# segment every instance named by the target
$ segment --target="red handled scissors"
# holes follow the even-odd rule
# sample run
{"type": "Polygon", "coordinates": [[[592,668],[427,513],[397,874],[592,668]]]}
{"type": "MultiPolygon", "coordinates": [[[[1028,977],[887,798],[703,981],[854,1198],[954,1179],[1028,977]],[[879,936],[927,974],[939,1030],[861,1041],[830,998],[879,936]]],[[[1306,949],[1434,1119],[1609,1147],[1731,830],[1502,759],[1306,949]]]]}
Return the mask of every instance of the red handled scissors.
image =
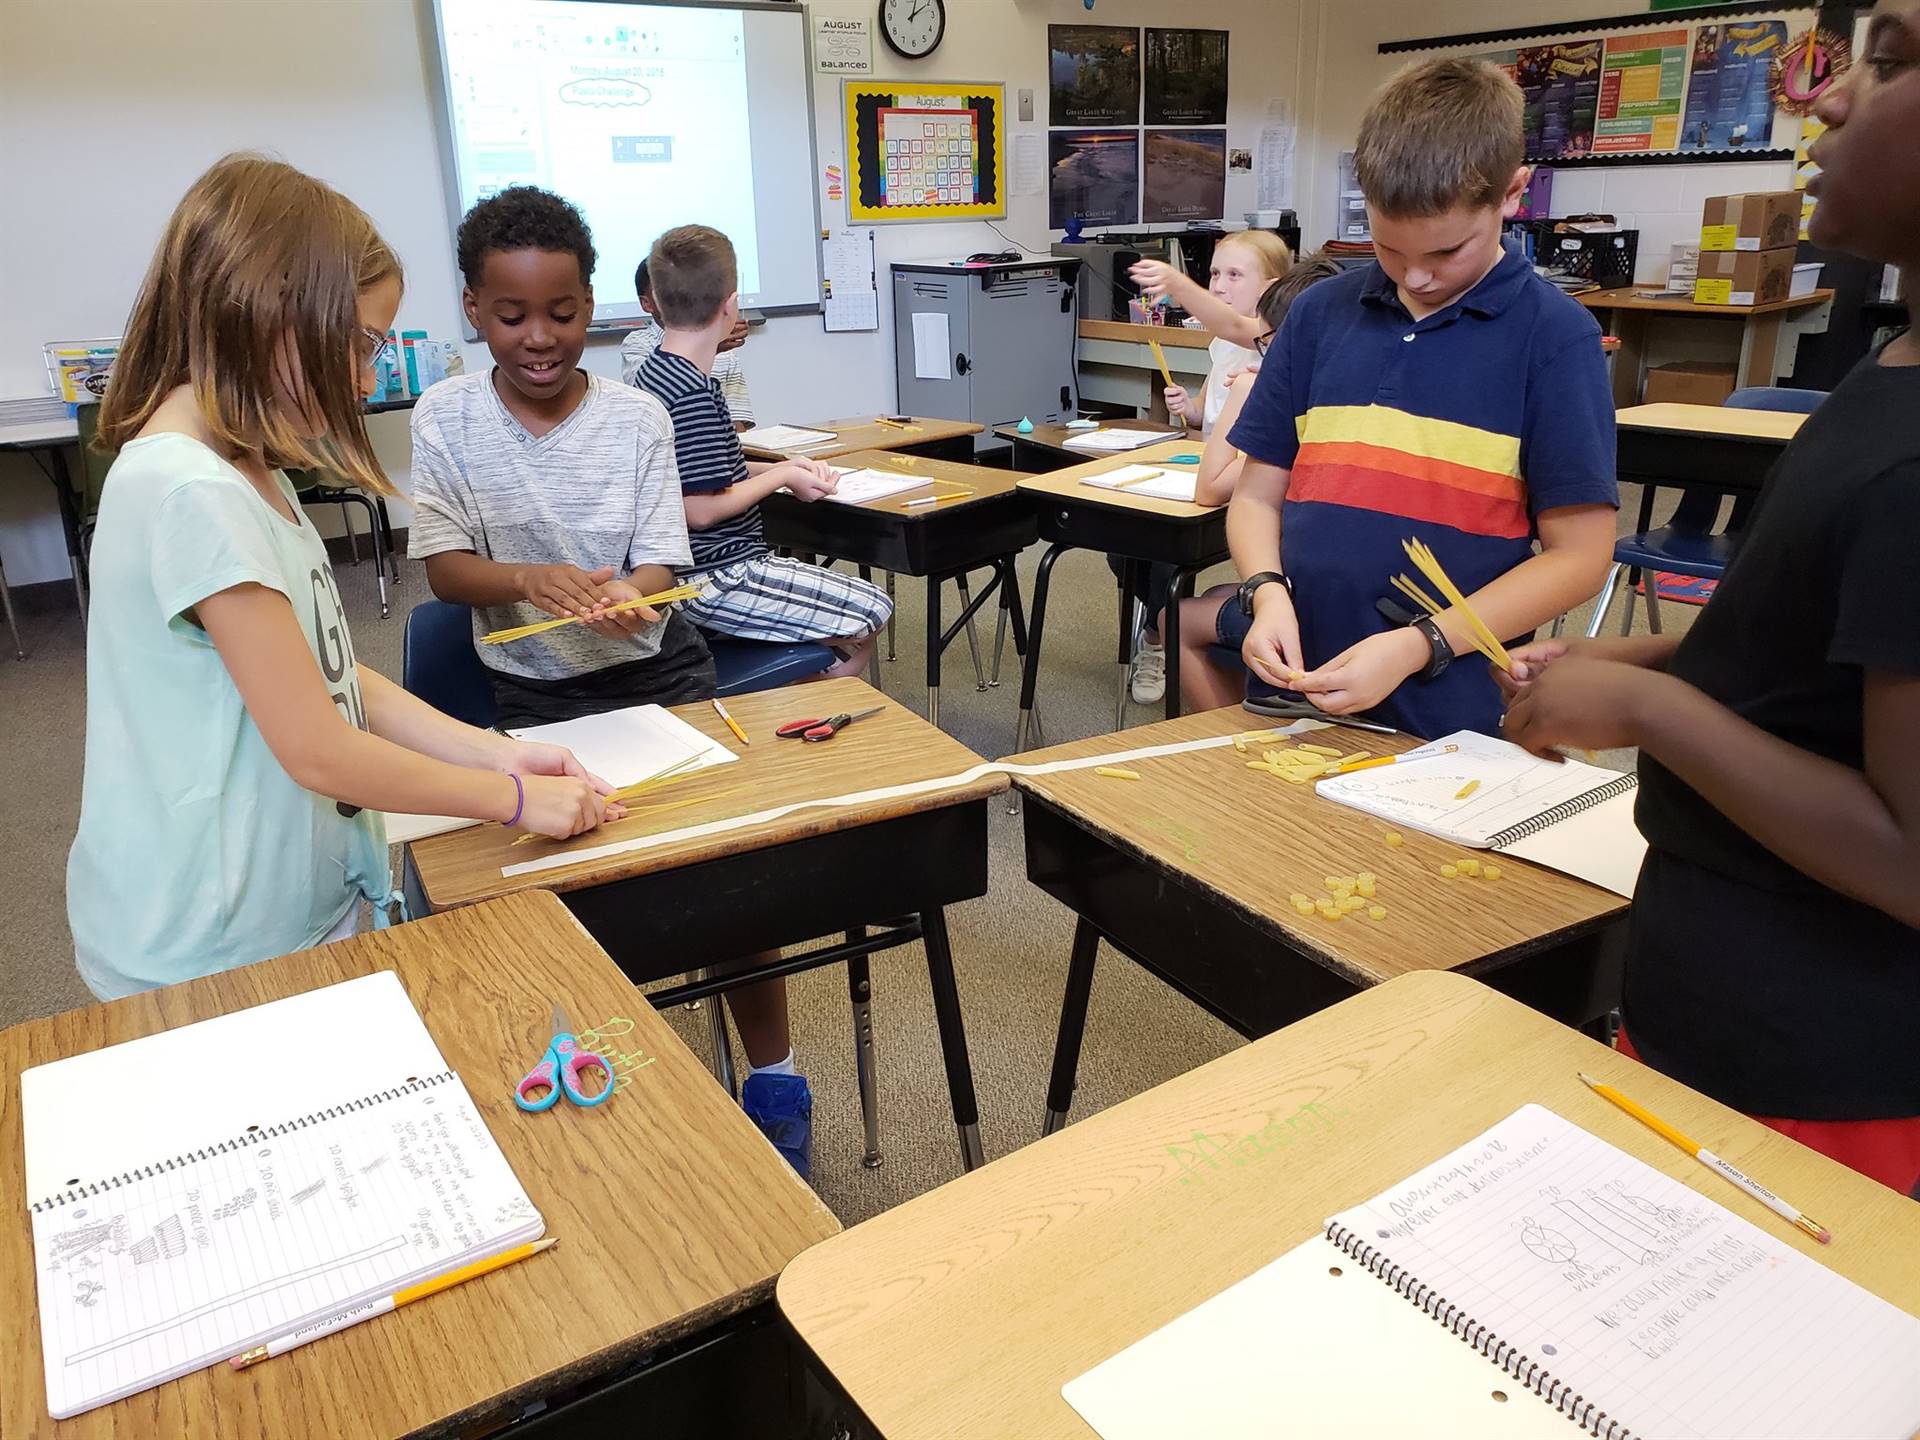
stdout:
{"type": "Polygon", "coordinates": [[[515,1094],[516,1104],[524,1111],[537,1112],[551,1109],[563,1094],[577,1107],[594,1107],[610,1098],[613,1087],[611,1070],[599,1055],[581,1051],[566,1012],[556,1003],[552,1013],[553,1036],[539,1063],[520,1081],[515,1094]],[[590,1095],[582,1086],[581,1071],[597,1069],[605,1076],[601,1088],[590,1095]]]}
{"type": "Polygon", "coordinates": [[[842,713],[825,719],[815,718],[792,721],[782,725],[776,731],[777,738],[799,738],[813,743],[828,740],[841,730],[856,722],[880,713],[886,707],[876,706],[858,713],[842,713]]]}

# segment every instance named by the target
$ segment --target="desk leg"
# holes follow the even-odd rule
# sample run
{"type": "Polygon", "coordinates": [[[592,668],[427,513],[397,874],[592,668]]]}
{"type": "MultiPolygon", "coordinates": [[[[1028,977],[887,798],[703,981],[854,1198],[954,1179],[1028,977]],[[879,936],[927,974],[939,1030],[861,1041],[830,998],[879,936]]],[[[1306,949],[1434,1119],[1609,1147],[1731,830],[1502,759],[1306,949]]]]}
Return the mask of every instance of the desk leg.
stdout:
{"type": "Polygon", "coordinates": [[[49,462],[48,477],[55,488],[57,502],[67,543],[71,570],[81,617],[84,625],[88,609],[88,584],[81,535],[81,521],[65,458],[64,447],[52,446],[46,450],[49,462]]]}
{"type": "Polygon", "coordinates": [[[1137,602],[1133,596],[1135,575],[1145,563],[1128,558],[1122,560],[1122,571],[1118,584],[1118,633],[1116,711],[1115,731],[1124,729],[1131,663],[1133,657],[1137,602]]]}
{"type": "MultiPolygon", "coordinates": [[[[897,609],[891,609],[886,626],[886,659],[890,662],[897,660],[896,633],[897,609]]],[[[885,572],[885,589],[891,608],[896,600],[895,573],[890,570],[885,572]]]]}
{"type": "Polygon", "coordinates": [[[1772,386],[1775,382],[1782,321],[1778,313],[1746,317],[1742,325],[1737,384],[1740,388],[1772,386]]]}
{"type": "Polygon", "coordinates": [[[1038,566],[1027,648],[1024,658],[1022,682],[1015,746],[1015,753],[1024,751],[1034,706],[1038,671],[1051,571],[1058,558],[1070,547],[1057,543],[1049,547],[1038,566]]]}
{"type": "Polygon", "coordinates": [[[978,1124],[977,1103],[943,909],[936,908],[922,913],[921,920],[936,1016],[964,1168],[970,1172],[984,1163],[978,1124]]]}
{"type": "Polygon", "coordinates": [[[1616,409],[1638,404],[1642,390],[1649,316],[1616,310],[1611,312],[1613,332],[1622,344],[1615,356],[1613,390],[1616,409]]]}
{"type": "Polygon", "coordinates": [[[989,688],[997,688],[1000,683],[1000,671],[1006,631],[1011,613],[1014,629],[1014,643],[1017,656],[1024,656],[1023,626],[1019,611],[1019,602],[1016,557],[1008,556],[993,562],[1001,584],[997,616],[989,688]]]}
{"type": "Polygon", "coordinates": [[[926,606],[926,690],[928,722],[937,728],[939,724],[939,691],[941,679],[942,641],[941,609],[942,599],[942,581],[937,575],[929,575],[927,579],[926,606]]]}
{"type": "Polygon", "coordinates": [[[1051,1135],[1064,1127],[1073,1096],[1100,935],[1086,919],[1080,918],[1076,924],[1048,1092],[1043,1135],[1051,1135]]]}
{"type": "Polygon", "coordinates": [[[0,610],[4,610],[4,618],[10,632],[18,660],[25,661],[27,656],[19,630],[13,605],[3,568],[0,568],[0,610]]]}
{"type": "MultiPolygon", "coordinates": [[[[879,1143],[874,1042],[870,1008],[871,990],[869,957],[861,955],[848,960],[846,965],[849,994],[853,1015],[857,1080],[863,1120],[865,1147],[862,1163],[865,1168],[877,1168],[882,1162],[879,1143]]],[[[865,927],[857,927],[846,932],[848,945],[856,944],[866,936],[865,927]]]]}
{"type": "MultiPolygon", "coordinates": [[[[731,1098],[737,1100],[739,1093],[727,1029],[726,1007],[716,996],[714,1002],[706,1006],[713,1049],[712,1069],[715,1077],[731,1098]]],[[[709,968],[703,975],[710,977],[717,973],[709,968]]]]}
{"type": "Polygon", "coordinates": [[[1198,571],[1181,570],[1176,572],[1169,594],[1167,610],[1162,626],[1163,642],[1166,659],[1164,713],[1167,719],[1177,718],[1181,713],[1180,676],[1181,633],[1180,626],[1180,610],[1182,599],[1190,597],[1198,571]]]}
{"type": "MultiPolygon", "coordinates": [[[[982,657],[973,616],[968,613],[965,624],[966,633],[976,679],[976,690],[983,692],[988,688],[982,662],[982,657]]],[[[972,609],[972,601],[967,573],[963,571],[954,576],[964,611],[972,609]]]]}

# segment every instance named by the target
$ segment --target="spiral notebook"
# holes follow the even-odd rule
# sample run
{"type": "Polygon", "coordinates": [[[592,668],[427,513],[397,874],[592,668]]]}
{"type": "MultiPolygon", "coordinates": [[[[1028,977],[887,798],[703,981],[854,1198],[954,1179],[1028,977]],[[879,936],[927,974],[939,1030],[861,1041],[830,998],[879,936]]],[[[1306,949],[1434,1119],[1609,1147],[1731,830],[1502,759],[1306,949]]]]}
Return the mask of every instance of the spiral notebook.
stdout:
{"type": "Polygon", "coordinates": [[[1739,1215],[1538,1105],[1528,1105],[1427,1169],[1329,1221],[1321,1234],[1063,1387],[1063,1396],[1104,1440],[1145,1440],[1183,1433],[1219,1437],[1548,1437],[1583,1433],[1606,1440],[1715,1435],[1754,1440],[1892,1440],[1920,1429],[1920,1322],[1739,1215]]]}
{"type": "Polygon", "coordinates": [[[21,1076],[26,1159],[48,1409],[57,1420],[139,1392],[375,1298],[540,1236],[545,1227],[459,1079],[446,1065],[395,975],[384,972],[30,1069],[21,1076]]]}
{"type": "Polygon", "coordinates": [[[1467,848],[1493,849],[1565,872],[1630,898],[1646,846],[1632,819],[1637,777],[1572,760],[1545,761],[1510,743],[1471,731],[1460,731],[1408,752],[1396,763],[1318,781],[1318,794],[1401,827],[1418,830],[1467,848]]]}

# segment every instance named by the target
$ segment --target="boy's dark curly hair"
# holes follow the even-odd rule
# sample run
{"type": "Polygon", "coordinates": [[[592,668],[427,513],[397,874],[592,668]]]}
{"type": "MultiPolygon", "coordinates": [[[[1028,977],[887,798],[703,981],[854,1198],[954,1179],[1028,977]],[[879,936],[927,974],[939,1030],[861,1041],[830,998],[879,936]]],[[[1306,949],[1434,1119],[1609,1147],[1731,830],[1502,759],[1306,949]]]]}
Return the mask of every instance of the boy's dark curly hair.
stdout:
{"type": "Polygon", "coordinates": [[[577,208],[561,197],[538,187],[515,185],[475,204],[464,217],[457,232],[457,263],[468,287],[478,287],[487,253],[530,249],[574,255],[578,262],[583,285],[590,285],[595,268],[596,254],[589,228],[577,208]]]}

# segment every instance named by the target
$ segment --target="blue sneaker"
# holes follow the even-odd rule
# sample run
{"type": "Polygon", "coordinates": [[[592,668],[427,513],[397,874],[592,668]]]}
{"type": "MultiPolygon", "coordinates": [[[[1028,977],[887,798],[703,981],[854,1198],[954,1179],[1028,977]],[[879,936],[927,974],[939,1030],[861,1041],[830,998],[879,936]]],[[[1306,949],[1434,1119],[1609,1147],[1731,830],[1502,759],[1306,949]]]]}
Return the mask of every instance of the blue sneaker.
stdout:
{"type": "Polygon", "coordinates": [[[805,1076],[762,1072],[749,1075],[742,1088],[741,1105],[746,1114],[804,1180],[810,1180],[812,1141],[812,1094],[805,1076]]]}

